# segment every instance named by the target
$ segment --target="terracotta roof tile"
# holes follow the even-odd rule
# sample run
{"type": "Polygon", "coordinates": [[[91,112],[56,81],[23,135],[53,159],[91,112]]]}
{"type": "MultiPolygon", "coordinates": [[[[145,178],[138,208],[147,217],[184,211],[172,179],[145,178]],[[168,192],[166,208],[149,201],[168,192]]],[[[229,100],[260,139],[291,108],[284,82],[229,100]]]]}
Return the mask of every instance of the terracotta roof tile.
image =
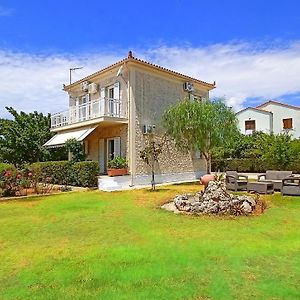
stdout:
{"type": "Polygon", "coordinates": [[[257,106],[256,105],[256,109],[259,109],[264,110],[263,107],[264,107],[270,103],[270,104],[274,104],[279,105],[286,107],[300,110],[300,106],[297,106],[284,103],[274,100],[270,100],[268,101],[267,101],[257,106]]]}
{"type": "Polygon", "coordinates": [[[126,62],[137,62],[137,63],[152,67],[153,68],[172,74],[178,77],[181,77],[185,79],[194,81],[207,86],[211,88],[211,89],[215,88],[216,84],[215,82],[211,83],[208,83],[204,81],[191,77],[164,67],[149,62],[135,57],[133,56],[131,51],[129,51],[128,57],[123,59],[100,70],[77,81],[69,85],[64,85],[64,90],[68,89],[84,81],[90,80],[92,78],[106,71],[126,62]]]}

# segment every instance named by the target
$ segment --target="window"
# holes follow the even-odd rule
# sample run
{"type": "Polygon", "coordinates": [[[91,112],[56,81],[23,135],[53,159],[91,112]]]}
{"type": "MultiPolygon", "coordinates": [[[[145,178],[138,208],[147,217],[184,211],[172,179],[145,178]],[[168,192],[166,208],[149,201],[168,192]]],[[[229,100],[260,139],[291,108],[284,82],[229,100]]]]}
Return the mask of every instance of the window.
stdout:
{"type": "Polygon", "coordinates": [[[291,129],[293,128],[292,119],[293,118],[286,118],[288,119],[283,119],[283,129],[291,129]]]}
{"type": "Polygon", "coordinates": [[[255,131],[255,120],[246,120],[245,123],[245,129],[246,131],[249,130],[255,131]]]}
{"type": "Polygon", "coordinates": [[[199,101],[200,102],[205,101],[205,97],[197,95],[191,94],[189,96],[190,100],[195,101],[199,101]]]}

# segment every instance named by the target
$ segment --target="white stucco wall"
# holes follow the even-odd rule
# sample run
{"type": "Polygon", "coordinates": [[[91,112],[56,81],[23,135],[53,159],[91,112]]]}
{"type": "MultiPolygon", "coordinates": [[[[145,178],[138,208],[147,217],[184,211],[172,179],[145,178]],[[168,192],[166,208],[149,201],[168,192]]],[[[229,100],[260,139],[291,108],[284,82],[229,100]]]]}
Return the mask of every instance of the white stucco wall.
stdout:
{"type": "Polygon", "coordinates": [[[272,125],[272,114],[249,108],[240,112],[236,114],[239,124],[240,131],[244,134],[246,133],[245,130],[245,121],[248,120],[255,120],[256,126],[256,131],[262,131],[266,133],[270,133],[272,125]]]}
{"type": "Polygon", "coordinates": [[[293,128],[293,129],[288,132],[295,138],[299,138],[300,136],[300,109],[296,109],[277,104],[269,103],[268,105],[264,106],[264,110],[272,111],[273,113],[273,130],[275,134],[284,133],[285,131],[283,128],[283,119],[292,118],[293,128]]]}

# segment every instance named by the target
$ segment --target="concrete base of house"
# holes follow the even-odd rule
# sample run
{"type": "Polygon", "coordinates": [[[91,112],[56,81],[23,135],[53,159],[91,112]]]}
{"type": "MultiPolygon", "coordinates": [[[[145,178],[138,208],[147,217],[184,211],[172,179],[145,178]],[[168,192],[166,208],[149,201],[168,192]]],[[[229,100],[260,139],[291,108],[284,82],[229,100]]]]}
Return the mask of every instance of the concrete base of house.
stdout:
{"type": "MultiPolygon", "coordinates": [[[[151,175],[138,175],[134,176],[128,175],[123,176],[118,176],[114,177],[104,176],[99,176],[98,181],[98,186],[99,190],[106,191],[117,191],[147,187],[151,185],[151,175]]],[[[189,182],[197,180],[206,173],[204,172],[186,172],[184,173],[179,173],[163,174],[155,175],[155,180],[156,184],[163,184],[178,183],[189,182]]]]}

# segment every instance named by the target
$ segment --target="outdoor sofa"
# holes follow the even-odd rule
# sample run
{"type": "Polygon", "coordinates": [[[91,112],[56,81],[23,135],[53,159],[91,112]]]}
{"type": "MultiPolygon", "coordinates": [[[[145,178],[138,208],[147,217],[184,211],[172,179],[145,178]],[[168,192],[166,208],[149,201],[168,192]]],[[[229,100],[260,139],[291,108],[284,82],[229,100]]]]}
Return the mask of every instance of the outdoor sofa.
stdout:
{"type": "Polygon", "coordinates": [[[227,189],[236,191],[241,190],[247,190],[248,178],[248,176],[239,174],[235,171],[228,171],[227,170],[225,179],[226,183],[226,187],[227,189]]]}
{"type": "Polygon", "coordinates": [[[258,181],[261,182],[267,181],[268,182],[272,182],[274,186],[274,190],[280,190],[281,192],[283,181],[283,179],[289,180],[289,178],[293,178],[293,176],[292,171],[283,171],[271,170],[267,170],[266,173],[258,175],[258,181]]]}
{"type": "Polygon", "coordinates": [[[293,177],[291,178],[287,178],[282,180],[282,185],[281,194],[284,195],[296,196],[300,196],[300,177],[293,177]]]}

